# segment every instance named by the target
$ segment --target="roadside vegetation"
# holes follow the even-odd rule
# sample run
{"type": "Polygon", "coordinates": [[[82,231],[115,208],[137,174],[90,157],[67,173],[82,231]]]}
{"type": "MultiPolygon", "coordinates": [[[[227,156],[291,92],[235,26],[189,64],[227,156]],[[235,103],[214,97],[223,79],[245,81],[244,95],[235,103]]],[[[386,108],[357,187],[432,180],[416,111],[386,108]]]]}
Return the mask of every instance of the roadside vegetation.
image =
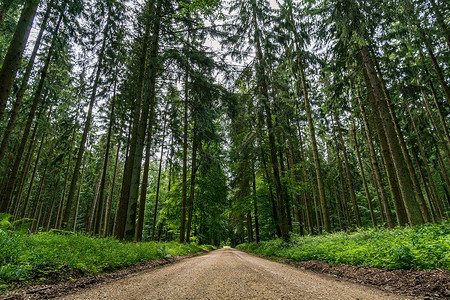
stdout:
{"type": "Polygon", "coordinates": [[[298,261],[317,260],[323,261],[333,264],[363,265],[396,269],[443,269],[450,270],[450,221],[437,224],[432,224],[388,230],[383,228],[375,229],[361,229],[351,233],[341,232],[317,236],[306,236],[292,235],[291,240],[288,244],[279,239],[261,242],[259,245],[255,243],[238,244],[237,249],[244,249],[258,254],[293,259],[298,261]]]}
{"type": "Polygon", "coordinates": [[[13,287],[22,285],[28,281],[36,284],[51,279],[58,281],[65,276],[63,280],[74,279],[70,276],[76,277],[96,274],[134,265],[150,260],[168,258],[174,256],[193,254],[213,247],[204,245],[200,246],[193,244],[182,244],[175,242],[154,242],[124,243],[110,237],[106,238],[97,238],[82,233],[60,232],[53,232],[28,235],[18,232],[0,230],[0,291],[9,290],[13,287]]]}

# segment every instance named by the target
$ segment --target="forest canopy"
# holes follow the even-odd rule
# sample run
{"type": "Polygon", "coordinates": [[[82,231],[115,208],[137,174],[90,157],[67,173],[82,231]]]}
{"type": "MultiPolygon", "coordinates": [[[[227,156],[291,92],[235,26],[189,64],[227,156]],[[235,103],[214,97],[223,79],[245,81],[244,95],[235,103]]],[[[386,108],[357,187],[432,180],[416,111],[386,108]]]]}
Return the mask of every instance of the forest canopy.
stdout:
{"type": "Polygon", "coordinates": [[[448,126],[450,110],[450,3],[442,0],[419,1],[305,0],[195,0],[189,1],[137,0],[3,0],[0,5],[0,209],[3,219],[28,221],[32,233],[55,229],[86,232],[101,237],[113,236],[121,240],[195,242],[201,244],[235,244],[301,235],[368,228],[410,226],[442,222],[450,213],[450,136],[448,126]]]}

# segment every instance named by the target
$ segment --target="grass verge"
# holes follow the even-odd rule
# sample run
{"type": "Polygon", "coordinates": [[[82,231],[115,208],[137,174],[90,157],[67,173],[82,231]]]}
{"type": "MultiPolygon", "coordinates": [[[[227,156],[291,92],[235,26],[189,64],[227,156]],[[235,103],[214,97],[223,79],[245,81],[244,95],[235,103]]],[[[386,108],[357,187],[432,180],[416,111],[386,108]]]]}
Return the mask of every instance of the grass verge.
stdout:
{"type": "Polygon", "coordinates": [[[174,242],[162,243],[151,242],[135,243],[124,243],[112,238],[97,238],[84,234],[69,234],[65,235],[48,233],[42,233],[29,236],[12,232],[0,231],[0,293],[13,289],[18,286],[23,286],[27,281],[34,285],[54,279],[55,282],[73,279],[72,277],[80,277],[114,270],[151,260],[191,254],[205,250],[213,249],[213,246],[200,246],[192,244],[182,244],[174,242]]]}
{"type": "Polygon", "coordinates": [[[263,242],[258,245],[254,243],[247,243],[239,245],[235,248],[248,250],[252,252],[264,255],[293,259],[298,261],[317,260],[333,264],[363,265],[396,269],[415,269],[419,270],[430,269],[443,269],[450,270],[450,221],[437,224],[433,224],[389,230],[381,228],[377,229],[361,229],[353,233],[341,232],[316,236],[303,236],[293,235],[290,242],[286,243],[279,239],[263,242]]]}

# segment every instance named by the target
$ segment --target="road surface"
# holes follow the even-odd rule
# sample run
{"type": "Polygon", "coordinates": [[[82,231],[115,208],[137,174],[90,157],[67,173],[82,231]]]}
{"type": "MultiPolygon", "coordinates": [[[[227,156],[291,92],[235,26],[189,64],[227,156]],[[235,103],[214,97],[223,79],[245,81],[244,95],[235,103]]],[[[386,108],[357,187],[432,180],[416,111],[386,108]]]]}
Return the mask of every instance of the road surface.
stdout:
{"type": "Polygon", "coordinates": [[[331,276],[313,273],[253,256],[235,249],[223,249],[213,251],[206,255],[187,259],[175,264],[124,279],[90,288],[74,294],[66,296],[60,299],[178,299],[328,299],[359,299],[363,300],[374,299],[411,299],[411,298],[390,294],[375,288],[339,280],[331,276]]]}

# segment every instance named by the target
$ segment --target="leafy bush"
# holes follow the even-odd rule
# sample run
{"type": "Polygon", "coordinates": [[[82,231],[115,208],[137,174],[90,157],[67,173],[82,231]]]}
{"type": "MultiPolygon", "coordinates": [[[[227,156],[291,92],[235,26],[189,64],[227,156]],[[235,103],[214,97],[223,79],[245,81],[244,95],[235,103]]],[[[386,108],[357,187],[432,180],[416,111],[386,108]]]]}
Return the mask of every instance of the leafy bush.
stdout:
{"type": "Polygon", "coordinates": [[[0,283],[24,280],[39,277],[47,277],[53,273],[61,272],[63,268],[71,270],[79,270],[87,274],[93,274],[117,269],[153,259],[159,259],[173,256],[190,254],[198,252],[204,249],[211,249],[211,246],[198,246],[190,244],[180,244],[175,242],[161,243],[152,242],[138,243],[124,243],[112,238],[97,238],[84,234],[73,233],[67,234],[58,232],[37,234],[28,236],[17,232],[0,231],[0,283]]]}
{"type": "Polygon", "coordinates": [[[380,229],[362,229],[354,233],[349,234],[342,232],[317,236],[305,236],[293,235],[289,244],[285,243],[280,239],[262,242],[258,245],[254,243],[238,244],[237,249],[245,249],[260,254],[288,258],[300,261],[313,260],[319,260],[334,264],[364,265],[397,269],[406,269],[410,268],[421,269],[431,269],[438,268],[450,270],[450,221],[437,224],[429,224],[415,227],[399,228],[394,230],[380,229]]]}

